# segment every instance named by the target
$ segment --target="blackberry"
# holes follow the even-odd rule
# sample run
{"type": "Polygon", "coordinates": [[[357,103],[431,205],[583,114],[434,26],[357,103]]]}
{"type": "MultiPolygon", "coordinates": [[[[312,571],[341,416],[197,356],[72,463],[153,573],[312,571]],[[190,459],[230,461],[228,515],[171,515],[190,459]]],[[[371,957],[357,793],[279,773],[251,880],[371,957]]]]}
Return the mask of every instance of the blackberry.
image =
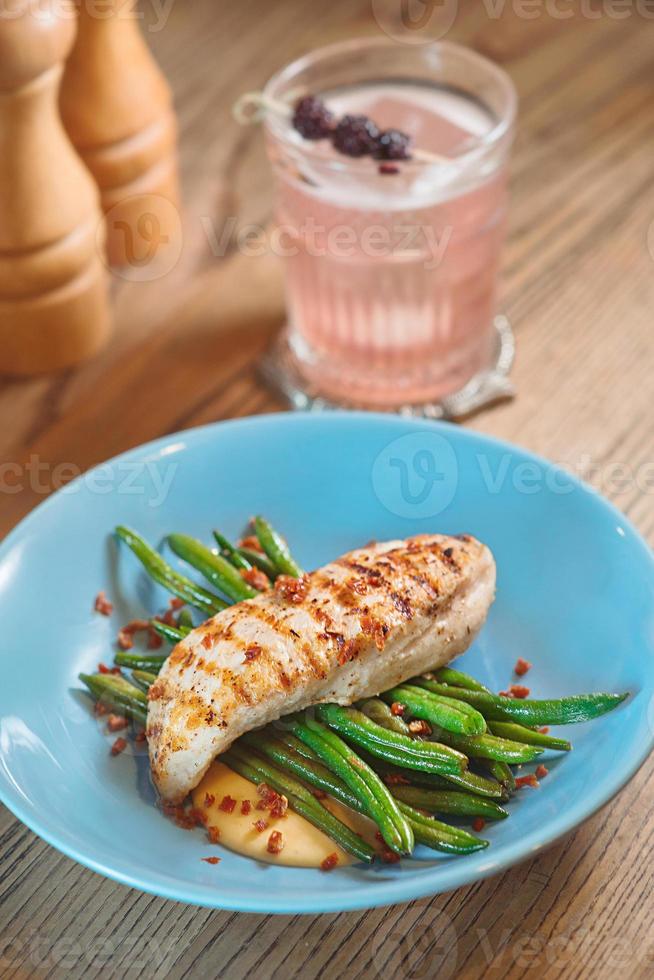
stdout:
{"type": "Polygon", "coordinates": [[[347,114],[339,121],[332,133],[332,141],[335,149],[339,152],[351,157],[360,157],[370,154],[374,151],[379,134],[378,128],[373,121],[363,115],[351,115],[347,114]]]}
{"type": "Polygon", "coordinates": [[[410,158],[410,151],[411,137],[408,135],[396,129],[390,129],[380,132],[373,153],[374,158],[380,160],[405,160],[410,158]]]}
{"type": "Polygon", "coordinates": [[[334,121],[333,115],[319,98],[312,96],[305,96],[298,101],[295,107],[292,122],[294,127],[302,137],[308,140],[318,140],[328,137],[332,132],[334,121]]]}

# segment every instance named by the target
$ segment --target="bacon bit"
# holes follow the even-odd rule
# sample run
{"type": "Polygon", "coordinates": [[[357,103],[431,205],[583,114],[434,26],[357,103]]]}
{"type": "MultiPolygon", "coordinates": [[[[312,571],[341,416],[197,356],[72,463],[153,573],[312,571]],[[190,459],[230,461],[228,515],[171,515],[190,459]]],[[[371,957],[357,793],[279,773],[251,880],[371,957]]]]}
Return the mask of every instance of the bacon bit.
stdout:
{"type": "Polygon", "coordinates": [[[236,800],[229,795],[225,795],[221,801],[219,805],[219,809],[224,812],[228,813],[232,813],[236,805],[236,800]]]}
{"type": "Polygon", "coordinates": [[[282,850],[284,846],[283,836],[280,831],[272,831],[267,843],[267,852],[273,854],[279,854],[282,850]]]}
{"type": "Polygon", "coordinates": [[[245,815],[249,814],[252,808],[251,800],[244,799],[241,804],[240,810],[241,814],[245,815]]]}
{"type": "Polygon", "coordinates": [[[214,855],[209,857],[205,857],[201,859],[203,861],[209,864],[214,865],[218,864],[222,859],[214,855]]]}
{"type": "Polygon", "coordinates": [[[240,574],[244,581],[253,588],[259,591],[265,591],[271,588],[271,584],[269,579],[262,569],[255,567],[248,569],[241,569],[240,574]]]}
{"type": "Polygon", "coordinates": [[[530,692],[530,688],[523,685],[515,685],[515,684],[510,687],[511,696],[517,699],[523,699],[529,697],[530,692]]]}
{"type": "Polygon", "coordinates": [[[398,863],[400,860],[400,856],[394,852],[389,849],[385,848],[380,853],[381,860],[385,863],[390,864],[398,863]]]}
{"type": "Polygon", "coordinates": [[[239,548],[245,548],[256,551],[263,554],[263,549],[257,537],[253,535],[249,536],[246,536],[241,539],[239,543],[239,548]]]}
{"type": "Polygon", "coordinates": [[[500,697],[510,698],[514,697],[513,693],[509,690],[504,690],[499,692],[498,693],[500,697]]]}
{"type": "Polygon", "coordinates": [[[486,821],[481,817],[476,817],[472,823],[472,829],[476,832],[480,832],[484,829],[486,821]]]}
{"type": "Polygon", "coordinates": [[[185,601],[178,597],[171,597],[169,601],[169,608],[172,610],[178,611],[182,609],[186,605],[185,601]]]}
{"type": "Polygon", "coordinates": [[[551,731],[549,726],[543,726],[539,728],[538,727],[538,732],[542,734],[547,734],[551,731]]]}
{"type": "Polygon", "coordinates": [[[288,807],[288,799],[283,795],[279,795],[277,799],[271,807],[270,812],[271,817],[278,819],[285,817],[288,807]]]}
{"type": "Polygon", "coordinates": [[[116,756],[123,752],[127,746],[127,742],[125,738],[119,736],[114,742],[111,747],[110,752],[112,756],[116,756]]]}
{"type": "Polygon", "coordinates": [[[401,716],[405,713],[406,707],[405,705],[399,702],[393,702],[390,707],[391,713],[395,716],[401,716]]]}
{"type": "Polygon", "coordinates": [[[257,785],[257,793],[262,799],[261,801],[268,805],[273,805],[276,801],[279,794],[267,784],[264,781],[257,785]]]}
{"type": "Polygon", "coordinates": [[[101,701],[97,701],[94,705],[94,713],[96,717],[100,717],[105,715],[108,713],[109,709],[107,705],[101,701]]]}
{"type": "Polygon", "coordinates": [[[206,825],[208,821],[208,816],[201,810],[199,808],[191,807],[188,814],[189,818],[193,820],[195,825],[207,826],[206,825]]]}
{"type": "Polygon", "coordinates": [[[219,828],[215,826],[209,826],[207,829],[208,838],[211,843],[215,844],[219,842],[220,834],[221,833],[219,828]]]}
{"type": "Polygon", "coordinates": [[[117,640],[119,647],[123,650],[128,650],[132,648],[134,644],[133,638],[135,633],[143,631],[149,631],[151,628],[148,620],[133,620],[125,625],[119,632],[117,640]]]}
{"type": "Polygon", "coordinates": [[[113,733],[124,729],[129,725],[126,717],[111,713],[107,719],[107,728],[109,732],[113,733]]]}
{"type": "Polygon", "coordinates": [[[110,668],[106,665],[101,662],[98,665],[98,672],[102,674],[112,674],[117,675],[121,674],[121,669],[118,665],[110,668]]]}
{"type": "Polygon", "coordinates": [[[146,741],[146,735],[145,731],[140,731],[135,735],[135,739],[134,739],[136,743],[142,743],[146,741]]]}
{"type": "Polygon", "coordinates": [[[427,736],[432,734],[432,728],[426,721],[417,719],[410,721],[408,727],[411,734],[418,735],[425,735],[427,736]]]}
{"type": "Polygon", "coordinates": [[[524,676],[531,668],[533,666],[532,663],[526,660],[519,656],[514,667],[514,673],[518,676],[524,676]]]}
{"type": "Polygon", "coordinates": [[[259,833],[263,832],[268,828],[268,824],[266,820],[260,819],[253,823],[253,825],[259,833]]]}
{"type": "Polygon", "coordinates": [[[213,806],[215,802],[215,795],[207,792],[204,799],[204,806],[209,807],[213,806]]]}
{"type": "Polygon", "coordinates": [[[330,871],[337,866],[338,862],[338,855],[334,852],[323,859],[320,865],[321,870],[326,872],[330,871]]]}
{"type": "Polygon", "coordinates": [[[383,776],[383,780],[388,786],[401,785],[410,785],[410,780],[402,774],[398,773],[389,773],[383,776]]]}
{"type": "Polygon", "coordinates": [[[163,642],[163,638],[150,626],[149,631],[147,647],[152,650],[161,648],[163,642]]]}
{"type": "Polygon", "coordinates": [[[94,610],[105,616],[109,616],[113,610],[113,604],[106,596],[105,591],[100,591],[97,595],[94,602],[94,610]]]}
{"type": "Polygon", "coordinates": [[[537,788],[539,787],[539,783],[535,773],[529,773],[528,775],[522,776],[516,778],[515,783],[517,788],[528,787],[537,788]]]}
{"type": "Polygon", "coordinates": [[[249,662],[259,657],[262,652],[262,648],[257,644],[253,644],[247,648],[244,653],[245,661],[249,662]]]}
{"type": "Polygon", "coordinates": [[[536,768],[535,772],[535,776],[539,779],[541,779],[548,775],[549,771],[546,766],[541,763],[536,768]]]}
{"type": "Polygon", "coordinates": [[[275,581],[274,587],[276,592],[288,601],[297,604],[301,603],[306,598],[309,582],[309,578],[306,574],[298,578],[287,575],[279,575],[275,581]]]}
{"type": "Polygon", "coordinates": [[[384,840],[383,836],[379,830],[378,829],[375,833],[375,839],[381,842],[385,841],[384,840]]]}

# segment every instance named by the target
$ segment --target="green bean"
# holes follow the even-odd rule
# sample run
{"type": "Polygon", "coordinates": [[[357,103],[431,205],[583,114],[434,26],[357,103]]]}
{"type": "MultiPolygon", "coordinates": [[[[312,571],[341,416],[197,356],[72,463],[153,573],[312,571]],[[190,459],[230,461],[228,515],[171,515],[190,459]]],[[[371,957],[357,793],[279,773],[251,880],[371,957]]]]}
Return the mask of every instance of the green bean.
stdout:
{"type": "Polygon", "coordinates": [[[263,550],[279,573],[295,577],[303,576],[303,571],[293,558],[286,541],[272,526],[265,518],[258,516],[254,518],[254,528],[256,536],[263,550]]]}
{"type": "Polygon", "coordinates": [[[381,697],[388,703],[399,702],[405,705],[413,716],[451,732],[466,735],[480,735],[486,731],[486,723],[483,715],[469,705],[452,697],[445,697],[432,694],[409,684],[403,684],[382,693],[381,697]]]}
{"type": "Polygon", "coordinates": [[[508,795],[505,788],[494,779],[490,779],[468,769],[458,775],[438,775],[433,773],[404,769],[389,765],[376,758],[364,754],[364,758],[380,773],[390,777],[397,784],[402,783],[408,780],[410,784],[435,789],[450,790],[454,787],[489,799],[506,799],[508,795]]]}
{"type": "Polygon", "coordinates": [[[150,619],[150,627],[159,635],[175,644],[184,638],[191,630],[185,627],[176,627],[157,619],[150,619]]]}
{"type": "Polygon", "coordinates": [[[421,814],[410,806],[402,802],[398,802],[399,809],[407,818],[413,830],[416,841],[436,850],[451,854],[462,855],[471,853],[486,848],[489,842],[479,838],[460,828],[456,828],[421,814]]]}
{"type": "Polygon", "coordinates": [[[463,700],[477,708],[488,720],[499,721],[517,721],[526,725],[564,724],[588,721],[612,710],[627,697],[628,693],[620,694],[600,693],[576,695],[555,700],[537,700],[510,698],[477,691],[466,690],[457,688],[455,692],[450,685],[445,685],[415,677],[411,683],[424,688],[438,695],[454,697],[463,700]]]}
{"type": "Polygon", "coordinates": [[[180,612],[178,618],[178,628],[185,635],[194,628],[193,619],[192,615],[189,609],[184,608],[180,612]]]}
{"type": "Polygon", "coordinates": [[[414,769],[442,774],[463,772],[467,765],[467,760],[464,755],[444,745],[429,741],[422,741],[402,735],[378,725],[361,712],[351,708],[344,708],[334,704],[316,706],[316,714],[319,719],[344,736],[373,755],[386,761],[410,769],[414,769]]]}
{"type": "Polygon", "coordinates": [[[291,808],[325,833],[340,846],[360,860],[371,863],[375,855],[374,849],[352,830],[320,804],[313,794],[300,782],[238,744],[234,744],[220,757],[228,766],[256,785],[264,781],[277,792],[285,795],[291,808]]]}
{"type": "Polygon", "coordinates": [[[258,568],[263,571],[271,582],[274,582],[279,573],[274,565],[265,554],[256,550],[244,547],[237,549],[239,555],[246,560],[253,566],[258,568]]]}
{"type": "MultiPolygon", "coordinates": [[[[489,689],[472,677],[465,673],[450,667],[441,667],[434,672],[434,678],[441,683],[463,688],[465,689],[474,690],[491,693],[489,689]]],[[[423,679],[432,679],[429,675],[425,674],[423,679]]]]}
{"type": "Polygon", "coordinates": [[[168,536],[168,543],[177,556],[181,558],[197,570],[217,589],[234,602],[240,601],[255,597],[259,593],[243,579],[238,571],[223,557],[214,553],[200,542],[186,535],[175,533],[168,536]]]}
{"type": "Polygon", "coordinates": [[[118,537],[126,543],[138,558],[151,578],[175,595],[211,616],[226,608],[227,604],[210,592],[184,576],[177,573],[142,537],[133,531],[123,526],[119,526],[115,529],[118,537]]]}
{"type": "Polygon", "coordinates": [[[156,674],[145,670],[136,669],[132,671],[131,678],[132,682],[142,691],[147,694],[150,688],[157,678],[156,674]]]}
{"type": "Polygon", "coordinates": [[[143,692],[120,675],[112,674],[99,674],[91,675],[80,673],[79,678],[86,686],[96,701],[100,701],[120,713],[140,722],[145,726],[147,719],[147,697],[143,692]]]}
{"type": "Polygon", "coordinates": [[[151,655],[146,653],[119,651],[114,657],[116,665],[127,668],[149,671],[154,674],[158,673],[167,658],[167,655],[151,655]]]}
{"type": "Polygon", "coordinates": [[[516,742],[522,742],[544,748],[563,751],[570,751],[572,747],[569,741],[514,723],[494,721],[489,723],[489,730],[496,736],[510,739],[516,742]]]}
{"type": "Polygon", "coordinates": [[[483,768],[488,771],[492,778],[504,786],[509,794],[513,793],[516,787],[515,778],[510,766],[506,762],[495,760],[483,760],[483,768]]]}
{"type": "Polygon", "coordinates": [[[394,715],[389,706],[384,701],[379,698],[371,698],[357,705],[358,709],[374,722],[379,725],[398,734],[410,737],[410,731],[406,722],[398,715],[394,715]]]}
{"type": "Polygon", "coordinates": [[[399,800],[416,808],[436,813],[465,817],[465,816],[480,817],[492,820],[503,819],[509,816],[506,810],[493,801],[479,797],[469,793],[454,791],[442,791],[402,785],[398,785],[391,788],[392,794],[399,800]]]}
{"type": "Polygon", "coordinates": [[[354,753],[352,749],[333,732],[319,722],[294,719],[292,733],[312,748],[324,763],[352,790],[362,803],[368,816],[376,823],[385,842],[394,851],[401,854],[410,854],[414,843],[412,831],[387,788],[374,771],[354,753]]]}
{"type": "Polygon", "coordinates": [[[236,547],[224,536],[215,529],[213,535],[221,550],[221,555],[236,568],[245,571],[251,570],[252,564],[246,558],[241,555],[236,547]]]}
{"type": "Polygon", "coordinates": [[[471,758],[492,760],[514,764],[522,764],[531,761],[541,754],[543,750],[536,747],[499,738],[486,734],[474,736],[468,736],[456,734],[440,729],[434,729],[434,737],[471,758]]]}

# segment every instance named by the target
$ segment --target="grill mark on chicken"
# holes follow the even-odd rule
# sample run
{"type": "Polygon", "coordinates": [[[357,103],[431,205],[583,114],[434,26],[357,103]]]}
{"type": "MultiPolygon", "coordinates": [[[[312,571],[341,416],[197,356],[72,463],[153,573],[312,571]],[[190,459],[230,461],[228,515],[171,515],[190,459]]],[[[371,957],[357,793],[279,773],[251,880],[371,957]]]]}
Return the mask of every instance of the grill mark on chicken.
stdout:
{"type": "Polygon", "coordinates": [[[184,638],[171,653],[150,693],[147,725],[152,772],[156,784],[165,800],[180,801],[199,781],[213,759],[242,733],[272,721],[289,712],[326,700],[345,704],[374,695],[423,671],[446,663],[465,648],[481,626],[494,591],[494,565],[489,551],[477,542],[436,535],[423,535],[405,542],[391,542],[357,550],[308,575],[300,599],[270,590],[218,614],[184,638]],[[245,651],[254,649],[257,655],[248,658],[245,651]]]}

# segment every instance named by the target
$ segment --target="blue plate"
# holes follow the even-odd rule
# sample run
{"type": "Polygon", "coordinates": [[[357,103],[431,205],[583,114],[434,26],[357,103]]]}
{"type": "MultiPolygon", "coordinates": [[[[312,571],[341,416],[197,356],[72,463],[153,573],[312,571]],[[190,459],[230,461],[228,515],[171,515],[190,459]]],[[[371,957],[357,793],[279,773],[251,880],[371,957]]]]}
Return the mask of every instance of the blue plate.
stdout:
{"type": "Polygon", "coordinates": [[[213,907],[260,912],[330,912],[400,902],[454,888],[495,873],[545,847],[605,804],[636,771],[652,748],[654,673],[654,565],[650,551],[622,515],[593,491],[546,462],[512,446],[460,428],[375,415],[334,413],[319,416],[277,415],[213,425],[166,438],[127,453],[95,469],[50,498],[10,534],[0,549],[0,591],[3,641],[0,662],[0,797],[16,816],[52,845],[90,868],[123,883],[175,900],[213,907]],[[204,834],[177,829],[156,810],[143,749],[109,757],[111,739],[92,717],[76,676],[111,658],[118,625],[166,605],[166,596],[150,583],[127,548],[118,548],[110,533],[116,523],[128,523],[155,543],[173,529],[208,538],[215,525],[234,537],[254,512],[263,512],[288,535],[300,562],[310,568],[364,542],[430,531],[471,532],[491,546],[498,564],[498,592],[485,629],[460,663],[496,691],[508,685],[518,655],[534,663],[528,682],[537,696],[556,696],[594,690],[633,692],[616,711],[594,722],[565,729],[574,742],[574,752],[546,759],[550,772],[538,790],[522,789],[510,803],[511,818],[485,829],[492,846],[465,858],[444,857],[422,848],[399,866],[347,867],[330,873],[266,866],[223,850],[217,867],[199,860],[208,853],[204,834]],[[93,612],[93,598],[102,587],[116,605],[110,620],[93,612]]]}

